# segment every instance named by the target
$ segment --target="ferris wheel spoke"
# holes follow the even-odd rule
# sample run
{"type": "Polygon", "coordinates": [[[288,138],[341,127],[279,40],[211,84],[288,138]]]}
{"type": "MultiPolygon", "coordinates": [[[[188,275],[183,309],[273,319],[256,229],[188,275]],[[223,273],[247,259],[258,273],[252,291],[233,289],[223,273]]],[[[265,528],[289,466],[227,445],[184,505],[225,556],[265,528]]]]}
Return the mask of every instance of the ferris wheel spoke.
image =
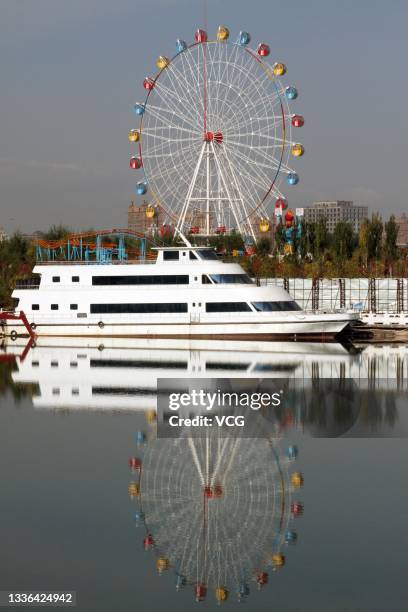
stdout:
{"type": "Polygon", "coordinates": [[[199,118],[197,113],[192,106],[184,104],[184,106],[182,107],[183,101],[177,94],[175,91],[166,85],[157,81],[155,87],[154,92],[158,95],[165,105],[176,113],[183,107],[183,113],[192,124],[198,127],[199,124],[198,121],[199,118]]]}
{"type": "Polygon", "coordinates": [[[169,108],[157,106],[156,104],[150,103],[149,104],[146,112],[145,125],[147,122],[152,123],[152,118],[156,120],[155,128],[159,129],[160,125],[167,128],[170,124],[179,129],[189,129],[187,128],[183,128],[183,125],[189,126],[190,131],[194,133],[198,133],[197,125],[186,117],[179,107],[175,110],[174,107],[169,108]],[[174,120],[178,119],[179,121],[178,125],[174,120]]]}
{"type": "MultiPolygon", "coordinates": [[[[249,153],[244,153],[241,149],[247,150],[250,152],[252,148],[250,145],[240,144],[239,147],[239,158],[246,162],[250,166],[259,171],[263,168],[270,170],[277,170],[281,165],[280,159],[273,155],[268,155],[263,148],[257,148],[254,152],[252,158],[249,153]]],[[[238,143],[233,143],[229,142],[224,144],[232,156],[237,155],[238,143]]],[[[268,176],[267,179],[271,182],[268,176]]]]}
{"type": "MultiPolygon", "coordinates": [[[[176,114],[173,110],[161,109],[155,106],[149,105],[148,109],[149,115],[160,121],[162,124],[162,129],[174,129],[178,131],[185,132],[194,135],[201,135],[196,126],[186,120],[185,116],[180,114],[176,114]],[[174,121],[177,118],[190,127],[184,127],[174,121]]],[[[159,129],[156,123],[155,128],[144,127],[142,133],[149,130],[150,132],[159,129]]]]}

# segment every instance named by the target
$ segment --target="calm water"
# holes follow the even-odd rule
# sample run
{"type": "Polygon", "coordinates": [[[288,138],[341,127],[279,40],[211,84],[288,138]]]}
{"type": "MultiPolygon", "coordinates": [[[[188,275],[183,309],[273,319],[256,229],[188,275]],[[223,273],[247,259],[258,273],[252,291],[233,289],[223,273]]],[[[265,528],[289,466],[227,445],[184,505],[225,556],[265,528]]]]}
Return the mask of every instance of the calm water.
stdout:
{"type": "MultiPolygon", "coordinates": [[[[0,367],[0,482],[2,486],[0,512],[0,589],[77,590],[80,611],[185,610],[197,608],[191,583],[176,593],[173,567],[158,576],[155,551],[143,549],[146,524],[135,525],[134,515],[141,508],[139,499],[129,500],[128,482],[138,482],[138,474],[128,471],[129,457],[141,457],[145,470],[141,483],[148,528],[163,547],[159,555],[178,560],[185,573],[212,571],[205,608],[218,608],[214,595],[215,582],[226,583],[230,591],[226,609],[237,607],[235,570],[280,547],[286,558],[286,566],[277,571],[266,567],[270,582],[259,591],[252,575],[243,577],[250,591],[243,604],[247,610],[373,612],[406,611],[406,554],[408,543],[406,473],[408,458],[406,407],[408,347],[369,348],[361,353],[335,345],[250,345],[229,347],[210,343],[170,346],[151,341],[139,347],[119,341],[97,347],[72,341],[72,346],[39,345],[20,360],[24,347],[14,345],[3,349],[0,367]],[[300,453],[294,467],[280,458],[284,471],[301,470],[305,485],[281,506],[276,462],[261,440],[239,447],[231,463],[232,450],[212,447],[221,487],[220,499],[206,502],[206,542],[212,555],[203,570],[201,555],[203,545],[202,498],[193,496],[201,489],[191,452],[155,439],[153,417],[156,377],[193,376],[223,377],[352,377],[375,389],[380,401],[372,407],[366,404],[349,436],[332,439],[311,437],[317,426],[287,418],[276,447],[279,454],[289,443],[296,443],[300,453]],[[273,537],[281,522],[299,534],[295,545],[286,545],[273,537]],[[231,554],[227,554],[229,522],[242,525],[239,543],[231,554]],[[304,504],[304,515],[295,519],[289,509],[294,500],[304,504]],[[147,443],[137,446],[136,432],[143,432],[147,443]],[[376,437],[356,437],[370,433],[376,437]]],[[[204,448],[197,447],[198,463],[204,448]]]]}

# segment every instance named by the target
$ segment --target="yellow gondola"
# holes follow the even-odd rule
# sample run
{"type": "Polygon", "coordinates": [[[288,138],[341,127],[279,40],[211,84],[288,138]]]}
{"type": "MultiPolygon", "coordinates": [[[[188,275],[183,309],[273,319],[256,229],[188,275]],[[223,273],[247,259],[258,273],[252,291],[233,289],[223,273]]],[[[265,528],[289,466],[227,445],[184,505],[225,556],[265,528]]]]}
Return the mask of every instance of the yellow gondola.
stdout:
{"type": "Polygon", "coordinates": [[[221,25],[218,27],[217,34],[217,39],[220,41],[225,41],[228,39],[229,35],[229,29],[226,27],[221,25]]]}
{"type": "Polygon", "coordinates": [[[301,144],[297,143],[293,145],[291,150],[292,156],[297,157],[299,157],[303,155],[304,153],[304,146],[301,144]]]}
{"type": "Polygon", "coordinates": [[[304,481],[302,474],[299,472],[294,472],[291,476],[291,483],[294,488],[300,488],[303,484],[303,479],[304,481]]]}
{"type": "Polygon", "coordinates": [[[140,133],[135,129],[131,129],[128,135],[128,138],[130,142],[138,142],[140,138],[140,133]]]}
{"type": "Polygon", "coordinates": [[[284,63],[275,63],[273,67],[273,72],[275,76],[282,76],[286,73],[287,69],[284,63]]]}
{"type": "Polygon", "coordinates": [[[223,586],[221,587],[216,588],[215,593],[216,600],[219,602],[223,602],[227,600],[228,596],[228,590],[224,587],[223,586]]]}
{"type": "Polygon", "coordinates": [[[162,70],[168,66],[170,62],[170,60],[165,56],[161,56],[163,55],[159,56],[156,62],[156,66],[161,70],[162,70]]]}
{"type": "Polygon", "coordinates": [[[269,223],[267,219],[262,219],[259,225],[259,228],[262,233],[264,233],[268,232],[269,228],[269,223]]]}

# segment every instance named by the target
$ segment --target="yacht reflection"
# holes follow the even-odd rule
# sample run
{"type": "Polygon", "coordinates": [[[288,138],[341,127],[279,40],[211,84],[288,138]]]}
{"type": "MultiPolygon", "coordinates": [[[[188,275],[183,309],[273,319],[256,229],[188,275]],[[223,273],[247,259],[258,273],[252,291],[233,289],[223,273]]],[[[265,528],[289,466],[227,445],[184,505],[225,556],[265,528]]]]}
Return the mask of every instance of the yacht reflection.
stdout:
{"type": "Polygon", "coordinates": [[[276,343],[163,340],[148,339],[140,340],[114,339],[103,345],[92,344],[92,339],[64,339],[64,346],[58,345],[58,339],[39,338],[37,345],[24,354],[25,347],[17,342],[9,344],[0,352],[0,359],[7,361],[3,374],[2,386],[21,387],[28,384],[30,389],[36,389],[31,398],[35,407],[54,409],[83,409],[125,411],[156,409],[157,378],[289,378],[318,380],[324,378],[347,379],[352,378],[368,388],[391,385],[408,390],[408,346],[368,347],[362,351],[348,350],[340,344],[276,343]],[[15,364],[12,368],[9,361],[15,357],[15,364]]]}
{"type": "Polygon", "coordinates": [[[19,385],[37,385],[38,391],[33,396],[33,405],[38,408],[91,409],[130,411],[156,408],[157,378],[215,377],[220,378],[250,378],[309,377],[317,365],[325,369],[325,376],[338,376],[339,367],[348,370],[359,357],[350,353],[339,344],[270,343],[156,340],[113,340],[103,346],[90,343],[88,339],[74,339],[70,346],[65,338],[63,347],[58,344],[58,339],[38,339],[37,345],[28,352],[24,359],[20,358],[24,346],[16,342],[7,346],[5,355],[16,355],[17,369],[11,374],[12,382],[19,385]]]}

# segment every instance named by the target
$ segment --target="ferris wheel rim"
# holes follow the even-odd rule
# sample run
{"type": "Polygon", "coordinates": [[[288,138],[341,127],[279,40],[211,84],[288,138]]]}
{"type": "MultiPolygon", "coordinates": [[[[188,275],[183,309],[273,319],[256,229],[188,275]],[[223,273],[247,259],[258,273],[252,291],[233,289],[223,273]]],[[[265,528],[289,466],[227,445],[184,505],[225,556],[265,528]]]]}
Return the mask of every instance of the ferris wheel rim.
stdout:
{"type": "MultiPolygon", "coordinates": [[[[155,86],[161,75],[167,71],[177,58],[197,47],[201,45],[219,45],[242,49],[245,52],[260,65],[272,84],[279,100],[280,112],[280,124],[282,127],[283,136],[280,148],[280,154],[278,164],[272,180],[270,180],[269,185],[262,197],[249,213],[241,218],[243,222],[247,221],[251,216],[256,214],[270,195],[276,184],[282,167],[286,146],[289,141],[286,137],[286,116],[284,107],[282,101],[282,96],[277,84],[277,80],[274,76],[269,65],[259,57],[254,50],[237,42],[229,41],[221,41],[215,39],[204,41],[195,41],[188,45],[182,50],[172,56],[164,67],[159,70],[155,76],[150,79],[155,86]]],[[[155,191],[151,184],[143,162],[144,157],[143,150],[142,137],[138,143],[139,153],[142,165],[143,174],[155,201],[175,224],[178,215],[163,201],[161,196],[155,191]]],[[[149,99],[154,91],[154,86],[147,91],[144,103],[144,107],[148,112],[148,105],[149,99]]],[[[140,134],[143,135],[144,114],[140,119],[140,134]]]]}

